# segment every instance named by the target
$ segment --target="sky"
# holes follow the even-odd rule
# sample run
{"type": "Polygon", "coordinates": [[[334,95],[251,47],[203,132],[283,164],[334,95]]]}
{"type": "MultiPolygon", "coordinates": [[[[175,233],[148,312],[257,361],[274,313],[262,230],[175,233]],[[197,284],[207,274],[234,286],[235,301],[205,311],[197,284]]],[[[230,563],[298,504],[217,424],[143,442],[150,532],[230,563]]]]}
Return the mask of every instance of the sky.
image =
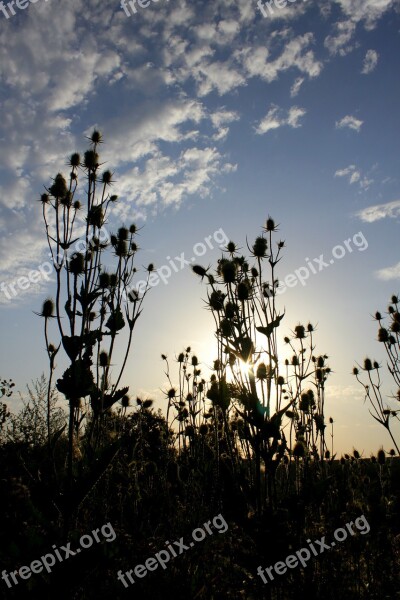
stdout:
{"type": "MultiPolygon", "coordinates": [[[[17,389],[24,395],[26,384],[48,370],[41,321],[34,313],[54,290],[54,275],[42,268],[40,280],[21,290],[17,281],[48,261],[39,197],[59,171],[68,174],[66,162],[72,152],[86,150],[89,132],[98,127],[104,138],[100,157],[114,173],[113,193],[120,195],[109,229],[134,222],[141,228],[137,268],[177,264],[170,277],[149,291],[136,331],[125,377],[131,395],[157,399],[156,406],[165,407],[162,392],[167,386],[161,352],[172,359],[187,346],[192,346],[205,370],[215,357],[212,316],[205,308],[206,289],[186,263],[181,269],[179,257],[214,266],[221,253],[220,245],[231,239],[246,251],[246,239],[254,240],[270,214],[279,225],[279,236],[287,242],[277,274],[280,280],[299,272],[278,299],[285,316],[278,331],[282,339],[300,322],[316,325],[317,353],[326,353],[333,371],[327,386],[326,416],[335,420],[335,448],[339,454],[356,448],[367,456],[382,445],[388,450],[393,446],[384,429],[372,419],[351,369],[367,355],[386,364],[372,315],[379,309],[384,313],[391,295],[400,292],[399,72],[400,30],[400,2],[387,0],[277,1],[266,5],[250,0],[144,0],[123,6],[116,0],[69,0],[18,0],[17,4],[0,3],[1,98],[0,144],[0,376],[14,379],[17,389]]],[[[384,390],[389,395],[398,391],[383,367],[384,390]]],[[[8,402],[12,411],[19,407],[18,393],[8,402]]]]}

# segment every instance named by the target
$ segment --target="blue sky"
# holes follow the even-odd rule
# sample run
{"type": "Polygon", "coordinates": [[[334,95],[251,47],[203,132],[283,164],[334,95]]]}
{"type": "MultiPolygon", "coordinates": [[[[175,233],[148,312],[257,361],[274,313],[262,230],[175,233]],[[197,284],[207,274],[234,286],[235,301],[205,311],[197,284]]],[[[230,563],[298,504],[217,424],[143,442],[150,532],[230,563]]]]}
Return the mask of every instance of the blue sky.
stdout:
{"type": "MultiPolygon", "coordinates": [[[[367,356],[384,360],[371,315],[378,309],[384,311],[391,295],[399,291],[400,266],[398,224],[400,213],[399,153],[400,49],[399,1],[353,0],[291,2],[264,19],[255,2],[240,0],[199,1],[159,0],[127,17],[118,2],[39,0],[14,14],[0,12],[1,81],[0,212],[0,280],[6,287],[48,259],[38,197],[58,171],[68,172],[65,159],[74,151],[85,149],[85,138],[95,126],[104,134],[102,158],[115,173],[114,191],[121,197],[111,227],[134,221],[141,226],[139,265],[167,265],[167,256],[193,256],[193,246],[219,230],[242,246],[257,235],[269,214],[277,220],[286,246],[278,274],[281,279],[322,254],[330,260],[333,248],[348,239],[367,240],[304,282],[286,291],[279,299],[287,314],[281,326],[282,337],[299,322],[318,324],[317,349],[328,354],[334,372],[329,383],[326,414],[335,418],[337,449],[346,452],[354,446],[367,454],[390,442],[368,413],[361,390],[350,373],[355,362],[367,356]]],[[[189,344],[208,365],[213,357],[213,322],[203,303],[206,291],[187,267],[150,291],[139,323],[125,379],[133,397],[138,394],[160,399],[165,382],[161,352],[173,357],[189,344]]],[[[0,290],[1,332],[1,376],[14,378],[19,390],[47,369],[41,322],[33,313],[55,286],[43,279],[10,299],[0,290]]],[[[221,253],[217,243],[198,262],[214,264],[221,253]]],[[[386,392],[396,392],[386,376],[386,392]]],[[[9,405],[17,407],[17,396],[9,405]]]]}

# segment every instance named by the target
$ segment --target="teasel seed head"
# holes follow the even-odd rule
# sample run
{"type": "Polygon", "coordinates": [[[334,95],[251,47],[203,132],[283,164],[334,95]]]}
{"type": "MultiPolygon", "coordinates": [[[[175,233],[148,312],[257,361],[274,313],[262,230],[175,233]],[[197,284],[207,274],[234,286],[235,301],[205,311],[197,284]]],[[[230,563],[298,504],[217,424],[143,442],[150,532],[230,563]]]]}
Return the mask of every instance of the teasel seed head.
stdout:
{"type": "Polygon", "coordinates": [[[386,458],[385,452],[382,447],[378,452],[377,455],[377,460],[380,465],[381,465],[385,464],[386,458]]]}

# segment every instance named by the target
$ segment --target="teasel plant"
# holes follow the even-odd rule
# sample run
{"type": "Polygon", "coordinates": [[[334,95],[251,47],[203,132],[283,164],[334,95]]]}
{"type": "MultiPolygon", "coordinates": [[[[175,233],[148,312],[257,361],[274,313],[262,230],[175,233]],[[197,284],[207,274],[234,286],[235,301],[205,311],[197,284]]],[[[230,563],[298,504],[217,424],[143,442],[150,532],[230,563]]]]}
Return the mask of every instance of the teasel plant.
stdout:
{"type": "MultiPolygon", "coordinates": [[[[62,348],[70,366],[56,382],[57,389],[67,398],[69,408],[68,431],[67,490],[72,487],[74,458],[82,455],[79,446],[81,430],[85,430],[87,457],[91,456],[101,445],[102,419],[117,401],[126,401],[128,387],[119,387],[130,351],[135,324],[141,313],[144,299],[149,289],[148,279],[155,266],[149,264],[147,282],[141,293],[135,290],[133,282],[136,271],[134,261],[139,247],[137,242],[138,230],[137,225],[123,226],[109,236],[105,226],[119,196],[111,193],[113,174],[110,170],[103,170],[98,150],[103,141],[101,134],[95,130],[88,139],[90,143],[82,158],[79,153],[72,154],[68,163],[70,171],[67,177],[58,172],[52,184],[40,198],[49,252],[53,262],[55,274],[55,299],[47,298],[39,314],[44,320],[44,334],[50,367],[49,398],[56,365],[54,360],[62,348]],[[126,333],[124,359],[119,367],[112,362],[123,329],[126,333]],[[51,334],[59,338],[55,344],[50,341],[51,334]]],[[[50,426],[48,431],[50,447],[50,426]]]]}
{"type": "Polygon", "coordinates": [[[170,386],[168,390],[164,392],[167,401],[166,424],[169,435],[175,431],[175,440],[179,454],[182,450],[188,450],[193,457],[197,454],[199,443],[209,431],[207,421],[210,417],[210,403],[207,399],[208,384],[202,376],[201,366],[198,358],[192,351],[190,346],[180,353],[173,361],[177,367],[174,381],[177,381],[177,386],[173,384],[170,362],[167,356],[163,353],[161,356],[165,364],[165,369],[164,373],[170,386]]]}
{"type": "MultiPolygon", "coordinates": [[[[383,384],[380,372],[381,366],[378,361],[373,361],[367,357],[362,366],[358,364],[353,370],[353,374],[364,389],[365,395],[365,400],[368,400],[370,407],[369,411],[372,417],[386,429],[399,455],[400,451],[399,446],[393,434],[392,421],[399,421],[400,409],[394,409],[384,400],[381,389],[383,384]]],[[[400,403],[400,327],[399,296],[392,295],[388,308],[386,317],[390,320],[388,324],[380,311],[376,311],[374,317],[378,324],[378,342],[383,344],[387,357],[387,368],[397,388],[397,393],[389,398],[400,403]]]]}
{"type": "MultiPolygon", "coordinates": [[[[285,243],[274,239],[278,227],[273,219],[268,217],[262,233],[250,247],[247,241],[250,260],[241,254],[241,250],[232,240],[228,243],[213,274],[208,268],[198,265],[192,266],[193,272],[207,282],[208,292],[206,303],[214,319],[217,344],[216,377],[207,395],[221,410],[223,415],[234,405],[235,434],[227,418],[223,419],[228,432],[228,439],[239,436],[244,444],[242,448],[250,458],[251,474],[255,484],[255,509],[258,514],[276,502],[275,476],[277,468],[285,455],[291,457],[291,451],[285,435],[284,417],[292,409],[301,410],[299,405],[307,379],[317,378],[317,397],[315,411],[310,409],[309,421],[313,420],[314,432],[305,430],[304,442],[297,438],[296,443],[315,443],[319,432],[321,447],[325,447],[323,429],[324,385],[327,373],[325,359],[314,359],[313,328],[306,330],[301,324],[295,328],[294,337],[301,345],[292,361],[282,365],[278,356],[278,329],[285,314],[278,310],[278,281],[276,271],[285,243]],[[305,339],[310,338],[310,347],[306,348],[305,339]],[[308,348],[310,356],[305,356],[308,348]]],[[[295,435],[299,438],[298,428],[295,435]]],[[[288,337],[287,343],[292,344],[288,337]]]]}

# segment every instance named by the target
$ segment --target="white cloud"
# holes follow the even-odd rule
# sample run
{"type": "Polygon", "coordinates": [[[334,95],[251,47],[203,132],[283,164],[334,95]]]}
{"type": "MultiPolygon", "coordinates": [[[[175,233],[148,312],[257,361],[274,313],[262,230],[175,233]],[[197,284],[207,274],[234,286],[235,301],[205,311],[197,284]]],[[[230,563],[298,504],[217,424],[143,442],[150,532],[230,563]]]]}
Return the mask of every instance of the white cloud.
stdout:
{"type": "Polygon", "coordinates": [[[249,77],[259,77],[268,82],[274,81],[278,78],[279,74],[293,68],[297,68],[300,72],[307,75],[311,78],[319,76],[323,67],[322,63],[315,58],[314,52],[310,47],[314,42],[314,37],[312,33],[307,33],[285,42],[281,54],[275,59],[270,60],[270,50],[264,46],[259,46],[254,48],[250,47],[235,51],[235,57],[241,61],[249,77]]]}
{"type": "Polygon", "coordinates": [[[356,118],[356,117],[349,115],[347,115],[340,120],[336,122],[336,128],[348,128],[358,132],[360,131],[363,124],[363,121],[356,118]]]}
{"type": "Polygon", "coordinates": [[[355,32],[356,27],[355,24],[348,20],[346,21],[336,23],[335,28],[335,34],[327,36],[324,42],[325,47],[329,50],[330,54],[334,55],[338,54],[344,56],[353,50],[353,46],[349,44],[355,32]]]}
{"type": "Polygon", "coordinates": [[[397,218],[400,214],[400,200],[396,200],[385,204],[371,206],[361,210],[356,214],[362,221],[370,223],[386,218],[397,218]]]}
{"type": "Polygon", "coordinates": [[[291,88],[290,93],[291,97],[294,97],[298,95],[299,91],[305,80],[303,77],[298,77],[294,82],[291,88]]]}
{"type": "Polygon", "coordinates": [[[372,72],[376,67],[378,62],[379,55],[378,54],[375,50],[368,50],[364,59],[363,66],[363,68],[361,72],[363,74],[368,74],[372,72]]]}
{"type": "Polygon", "coordinates": [[[255,128],[255,132],[259,135],[263,135],[269,131],[276,129],[282,126],[287,125],[293,128],[297,128],[302,127],[298,120],[306,114],[306,109],[294,106],[290,108],[285,117],[284,111],[277,106],[272,106],[264,117],[255,128]]]}
{"type": "Polygon", "coordinates": [[[370,29],[374,28],[377,22],[385,12],[391,8],[394,4],[392,0],[335,0],[336,3],[340,5],[344,13],[354,22],[363,22],[366,28],[370,29]]]}
{"type": "Polygon", "coordinates": [[[347,178],[350,185],[358,183],[360,188],[365,191],[374,183],[374,180],[362,175],[362,171],[354,165],[350,165],[343,169],[337,170],[334,175],[336,177],[343,177],[347,178]]]}
{"type": "Polygon", "coordinates": [[[385,281],[389,281],[393,280],[400,279],[400,262],[390,267],[383,268],[379,270],[375,273],[378,278],[385,281]]]}

